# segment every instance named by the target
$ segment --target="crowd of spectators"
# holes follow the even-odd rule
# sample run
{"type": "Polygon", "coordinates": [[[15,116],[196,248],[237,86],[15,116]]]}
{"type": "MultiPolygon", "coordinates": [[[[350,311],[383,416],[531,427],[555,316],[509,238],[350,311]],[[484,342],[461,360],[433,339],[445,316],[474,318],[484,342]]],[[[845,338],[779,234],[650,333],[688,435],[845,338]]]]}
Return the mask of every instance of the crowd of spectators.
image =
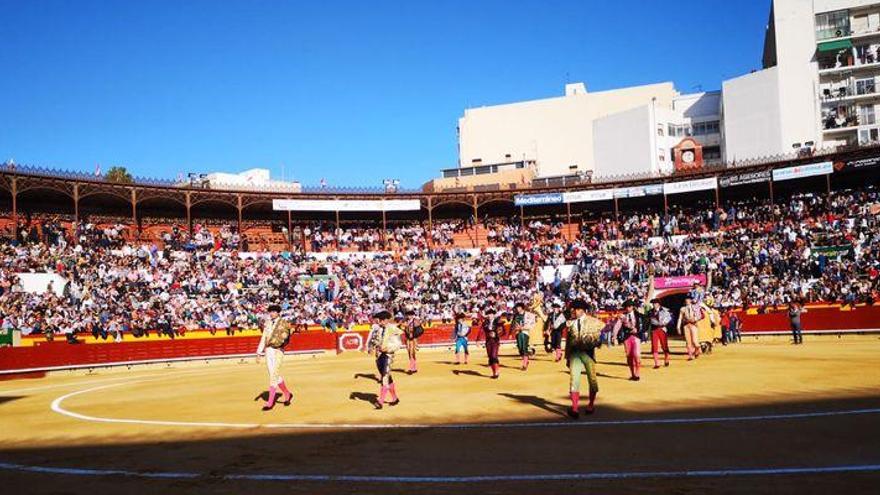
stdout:
{"type": "MultiPolygon", "coordinates": [[[[100,338],[119,339],[125,332],[139,337],[157,333],[172,338],[198,327],[228,333],[255,326],[269,304],[280,304],[285,314],[300,326],[318,324],[331,331],[367,321],[372,313],[382,307],[401,314],[412,309],[421,319],[451,321],[457,313],[494,313],[529,301],[540,292],[547,302],[582,298],[595,310],[617,311],[628,300],[643,301],[648,295],[651,277],[705,274],[710,281],[704,295],[706,303],[721,308],[756,307],[765,312],[794,301],[832,301],[844,304],[874,303],[880,289],[880,196],[873,188],[822,195],[805,193],[783,203],[743,202],[720,208],[696,206],[663,214],[648,212],[590,218],[571,239],[559,220],[482,220],[493,248],[470,254],[451,248],[450,238],[467,223],[435,223],[432,232],[419,223],[395,226],[386,232],[399,252],[369,256],[332,256],[320,261],[310,252],[240,253],[239,234],[227,226],[215,232],[197,226],[192,237],[178,230],[168,233],[163,248],[124,242],[123,225],[99,228],[89,223],[78,224],[74,240],[56,224],[45,225],[40,236],[33,232],[0,246],[0,326],[48,335],[90,333],[100,338]],[[64,281],[42,293],[25,290],[19,273],[55,273],[64,281]],[[572,277],[563,276],[563,264],[575,266],[572,277]]],[[[381,230],[367,226],[338,229],[316,225],[306,233],[318,252],[332,244],[374,252],[381,244],[381,230]]]]}

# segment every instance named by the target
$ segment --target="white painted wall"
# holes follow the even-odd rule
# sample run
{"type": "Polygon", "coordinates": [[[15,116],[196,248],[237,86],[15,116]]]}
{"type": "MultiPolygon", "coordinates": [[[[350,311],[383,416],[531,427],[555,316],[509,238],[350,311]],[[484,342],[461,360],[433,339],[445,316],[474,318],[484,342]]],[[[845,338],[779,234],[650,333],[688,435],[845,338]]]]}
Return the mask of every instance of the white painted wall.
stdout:
{"type": "MultiPolygon", "coordinates": [[[[676,96],[671,107],[650,104],[597,119],[593,126],[595,166],[595,176],[604,176],[652,172],[657,173],[671,173],[674,169],[674,156],[670,150],[686,138],[679,136],[669,136],[668,131],[669,124],[680,125],[698,122],[720,120],[721,95],[719,91],[676,96]],[[658,127],[662,127],[662,136],[658,132],[658,127]]],[[[720,134],[694,136],[705,146],[719,145],[720,134]]]]}
{"type": "Polygon", "coordinates": [[[501,163],[512,160],[536,160],[538,177],[561,175],[583,171],[595,170],[593,135],[593,123],[596,119],[644,105],[656,98],[657,104],[669,107],[676,92],[671,82],[594,93],[586,92],[585,88],[573,86],[567,88],[567,96],[485,107],[468,109],[459,121],[461,166],[470,166],[473,159],[480,158],[483,164],[501,163]],[[577,170],[568,168],[577,164],[577,170]]]}
{"type": "Polygon", "coordinates": [[[721,104],[721,91],[713,91],[711,92],[706,92],[678,95],[673,102],[673,109],[685,118],[695,121],[702,121],[716,119],[720,116],[721,104]]]}
{"type": "Polygon", "coordinates": [[[788,153],[792,151],[792,144],[812,141],[821,145],[821,136],[817,103],[816,87],[818,80],[818,67],[814,60],[816,51],[815,18],[811,0],[774,0],[774,8],[779,92],[781,153],[788,153]]]}
{"type": "Polygon", "coordinates": [[[597,119],[593,126],[593,135],[595,163],[594,176],[603,177],[639,173],[655,170],[652,140],[652,123],[651,106],[649,104],[597,119]]]}
{"type": "Polygon", "coordinates": [[[781,152],[782,140],[780,113],[778,68],[774,67],[723,82],[723,125],[725,144],[725,158],[727,162],[777,154],[781,152]]]}

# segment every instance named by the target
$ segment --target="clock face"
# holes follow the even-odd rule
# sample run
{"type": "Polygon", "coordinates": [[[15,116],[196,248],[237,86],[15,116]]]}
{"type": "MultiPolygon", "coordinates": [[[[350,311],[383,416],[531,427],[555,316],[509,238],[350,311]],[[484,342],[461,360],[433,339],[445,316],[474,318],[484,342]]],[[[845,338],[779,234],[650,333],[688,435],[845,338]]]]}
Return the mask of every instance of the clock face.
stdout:
{"type": "Polygon", "coordinates": [[[682,161],[685,163],[693,163],[695,158],[694,152],[689,150],[682,153],[682,161]]]}

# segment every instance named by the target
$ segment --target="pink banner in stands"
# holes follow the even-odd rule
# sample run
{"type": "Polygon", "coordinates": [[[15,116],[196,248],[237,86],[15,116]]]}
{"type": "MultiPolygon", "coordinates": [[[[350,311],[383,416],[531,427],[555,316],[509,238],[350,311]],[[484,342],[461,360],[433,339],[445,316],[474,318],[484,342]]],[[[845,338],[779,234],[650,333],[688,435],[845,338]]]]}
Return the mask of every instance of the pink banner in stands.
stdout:
{"type": "Polygon", "coordinates": [[[655,289],[673,289],[678,288],[691,287],[694,283],[698,283],[702,285],[706,285],[706,278],[705,274],[701,274],[697,275],[680,276],[668,277],[656,277],[654,280],[654,285],[655,289]]]}

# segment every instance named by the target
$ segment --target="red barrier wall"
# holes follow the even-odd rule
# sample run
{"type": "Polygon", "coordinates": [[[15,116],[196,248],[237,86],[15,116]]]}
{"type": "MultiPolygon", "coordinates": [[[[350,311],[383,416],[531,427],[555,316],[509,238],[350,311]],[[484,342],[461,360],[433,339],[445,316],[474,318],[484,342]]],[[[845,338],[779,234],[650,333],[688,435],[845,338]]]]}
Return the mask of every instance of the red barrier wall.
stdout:
{"type": "MultiPolygon", "coordinates": [[[[880,306],[860,306],[852,310],[842,310],[837,306],[828,307],[824,306],[816,307],[807,305],[807,312],[800,317],[804,331],[867,330],[880,330],[880,306]]],[[[786,332],[790,330],[787,308],[780,311],[761,314],[741,314],[744,333],[786,332]]]]}
{"type": "MultiPolygon", "coordinates": [[[[40,368],[63,367],[155,360],[218,356],[255,353],[260,338],[252,336],[205,339],[190,339],[174,341],[169,339],[146,341],[126,342],[96,345],[70,345],[63,340],[41,343],[32,347],[4,348],[0,350],[0,370],[16,370],[40,368]]],[[[289,350],[332,350],[336,348],[336,335],[320,332],[310,332],[292,335],[289,350]]]]}
{"type": "MultiPolygon", "coordinates": [[[[452,325],[436,325],[425,330],[423,334],[418,340],[420,345],[425,346],[443,344],[452,344],[452,325]]],[[[351,344],[355,343],[355,340],[350,340],[348,345],[343,345],[343,340],[347,340],[347,336],[354,334],[359,335],[361,344],[365,347],[367,344],[366,340],[369,332],[363,331],[356,332],[340,332],[338,342],[338,351],[349,350],[353,350],[351,344]]],[[[482,337],[476,329],[473,329],[469,337],[469,341],[476,341],[482,337]]]]}
{"type": "MultiPolygon", "coordinates": [[[[86,345],[71,345],[62,340],[39,343],[31,347],[0,348],[0,371],[26,370],[133,362],[208,357],[255,353],[258,342],[258,336],[222,338],[188,339],[174,341],[169,339],[86,345]]],[[[853,310],[843,311],[837,306],[807,306],[808,312],[801,316],[805,331],[867,331],[880,329],[880,306],[860,306],[853,310]]],[[[744,333],[788,332],[790,328],[786,309],[764,314],[742,314],[744,333]]],[[[338,350],[338,337],[346,332],[336,334],[316,331],[296,334],[292,336],[288,351],[338,350]]],[[[439,325],[428,329],[419,340],[422,345],[451,344],[452,325],[439,325]]],[[[475,329],[468,338],[473,342],[483,338],[475,329]]],[[[355,332],[363,338],[365,346],[366,332],[355,332]]]]}

